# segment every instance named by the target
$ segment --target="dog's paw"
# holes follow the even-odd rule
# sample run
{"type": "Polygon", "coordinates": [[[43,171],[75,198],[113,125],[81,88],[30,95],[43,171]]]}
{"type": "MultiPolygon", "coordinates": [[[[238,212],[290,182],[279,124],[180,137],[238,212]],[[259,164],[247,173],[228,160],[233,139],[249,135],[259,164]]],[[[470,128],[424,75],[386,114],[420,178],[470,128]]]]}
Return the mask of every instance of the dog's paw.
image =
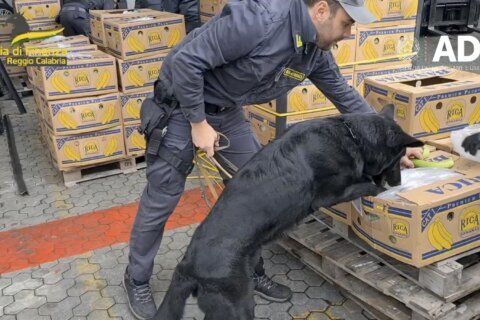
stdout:
{"type": "Polygon", "coordinates": [[[387,190],[387,189],[380,185],[378,185],[372,184],[372,186],[369,191],[369,196],[376,196],[381,193],[387,190]]]}

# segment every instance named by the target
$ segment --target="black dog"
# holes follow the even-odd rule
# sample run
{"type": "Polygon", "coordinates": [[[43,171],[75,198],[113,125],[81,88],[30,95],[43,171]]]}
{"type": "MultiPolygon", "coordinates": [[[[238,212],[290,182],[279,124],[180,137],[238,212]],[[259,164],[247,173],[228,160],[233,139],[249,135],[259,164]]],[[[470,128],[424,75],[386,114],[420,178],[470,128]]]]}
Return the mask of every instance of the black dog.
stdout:
{"type": "Polygon", "coordinates": [[[254,318],[253,281],[251,277],[262,246],[278,237],[314,210],[355,199],[362,196],[375,195],[385,190],[381,184],[386,180],[391,186],[400,184],[400,159],[405,153],[406,147],[418,147],[424,144],[404,133],[394,121],[384,115],[361,115],[355,114],[303,122],[293,126],[279,139],[266,146],[241,168],[227,185],[208,217],[196,230],[184,257],[175,270],[172,281],[164,300],[155,317],[160,320],[178,320],[182,317],[185,301],[191,293],[197,293],[199,306],[207,320],[249,320],[254,318]]]}

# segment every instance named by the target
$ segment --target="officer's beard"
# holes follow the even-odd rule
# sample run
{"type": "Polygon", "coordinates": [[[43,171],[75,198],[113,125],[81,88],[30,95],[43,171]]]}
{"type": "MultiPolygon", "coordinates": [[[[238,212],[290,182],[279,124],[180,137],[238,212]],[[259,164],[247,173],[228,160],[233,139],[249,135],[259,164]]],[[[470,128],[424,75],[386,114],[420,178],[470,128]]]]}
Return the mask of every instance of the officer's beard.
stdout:
{"type": "Polygon", "coordinates": [[[333,16],[331,16],[328,20],[323,23],[317,30],[317,34],[316,43],[317,47],[321,49],[322,50],[327,51],[331,49],[334,44],[343,39],[332,39],[333,21],[333,16]]]}

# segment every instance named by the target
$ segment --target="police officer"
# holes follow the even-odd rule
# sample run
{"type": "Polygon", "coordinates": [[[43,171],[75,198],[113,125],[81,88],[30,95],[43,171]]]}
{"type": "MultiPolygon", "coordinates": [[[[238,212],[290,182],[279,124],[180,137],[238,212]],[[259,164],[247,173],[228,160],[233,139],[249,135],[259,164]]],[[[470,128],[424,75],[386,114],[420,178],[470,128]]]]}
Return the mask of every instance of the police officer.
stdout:
{"type": "MultiPolygon", "coordinates": [[[[350,36],[352,23],[369,23],[376,20],[364,6],[364,0],[244,0],[229,2],[222,12],[208,23],[190,33],[169,55],[163,65],[151,99],[146,99],[142,106],[142,127],[146,128],[149,139],[148,150],[147,184],[141,198],[139,208],[131,234],[129,261],[124,277],[124,284],[132,313],[142,320],[154,316],[156,309],[149,284],[156,256],[162,239],[165,223],[175,208],[183,192],[186,178],[190,171],[195,146],[204,150],[210,155],[215,155],[214,147],[218,142],[218,132],[224,133],[230,141],[230,147],[217,152],[218,161],[228,169],[228,165],[222,158],[226,158],[237,167],[241,167],[259,150],[260,146],[243,114],[241,106],[268,102],[286,93],[308,77],[342,113],[363,112],[373,112],[364,99],[346,82],[329,50],[334,43],[350,36]],[[165,133],[163,124],[152,130],[165,116],[169,117],[165,133]],[[155,157],[149,156],[153,148],[155,157]]],[[[255,293],[270,301],[287,301],[292,293],[289,288],[273,281],[266,275],[261,258],[252,277],[255,284],[255,293]]]]}
{"type": "Polygon", "coordinates": [[[65,0],[65,1],[58,17],[58,21],[64,28],[63,35],[67,36],[81,35],[90,36],[90,20],[88,10],[111,10],[116,8],[116,0],[65,0]]]}
{"type": "Polygon", "coordinates": [[[200,26],[200,20],[199,13],[198,0],[138,0],[134,3],[136,8],[148,8],[156,10],[182,14],[185,18],[186,28],[187,33],[196,28],[200,26]]]}

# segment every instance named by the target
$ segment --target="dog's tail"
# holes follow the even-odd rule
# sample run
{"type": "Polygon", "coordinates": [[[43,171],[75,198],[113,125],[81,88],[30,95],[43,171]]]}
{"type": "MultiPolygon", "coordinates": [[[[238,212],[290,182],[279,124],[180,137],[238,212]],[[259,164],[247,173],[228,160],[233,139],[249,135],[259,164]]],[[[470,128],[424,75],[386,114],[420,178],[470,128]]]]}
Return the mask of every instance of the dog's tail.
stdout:
{"type": "Polygon", "coordinates": [[[197,290],[197,283],[194,279],[188,278],[184,276],[179,272],[177,267],[174,273],[171,283],[165,297],[154,318],[156,320],[180,320],[182,319],[185,303],[190,294],[197,290]]]}

